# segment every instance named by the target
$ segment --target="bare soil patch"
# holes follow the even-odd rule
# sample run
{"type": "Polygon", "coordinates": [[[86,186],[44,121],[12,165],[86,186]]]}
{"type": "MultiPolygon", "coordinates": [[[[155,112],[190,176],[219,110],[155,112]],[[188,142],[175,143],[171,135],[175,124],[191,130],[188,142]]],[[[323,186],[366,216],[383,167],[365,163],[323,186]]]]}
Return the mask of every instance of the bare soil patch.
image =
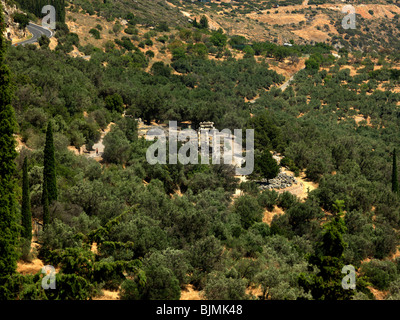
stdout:
{"type": "Polygon", "coordinates": [[[197,290],[194,289],[193,285],[189,284],[181,291],[181,296],[180,300],[204,300],[201,295],[201,292],[197,290]]]}
{"type": "Polygon", "coordinates": [[[256,287],[249,287],[246,289],[246,293],[254,296],[258,298],[258,297],[262,297],[262,292],[261,285],[260,285],[256,287]]]}
{"type": "Polygon", "coordinates": [[[67,12],[67,18],[66,23],[70,31],[79,35],[80,43],[83,46],[90,44],[102,48],[108,40],[114,42],[114,38],[120,38],[125,34],[122,30],[117,36],[113,31],[114,22],[109,22],[102,18],[93,15],[71,12],[67,12]],[[100,31],[101,39],[96,39],[88,32],[98,25],[103,29],[100,31]]]}
{"type": "Polygon", "coordinates": [[[382,291],[372,287],[367,287],[373,294],[374,295],[376,300],[385,300],[386,295],[387,297],[388,291],[382,291]]]}
{"type": "Polygon", "coordinates": [[[361,121],[366,121],[366,125],[370,127],[372,127],[371,120],[370,116],[369,116],[365,119],[366,118],[362,115],[356,115],[358,116],[354,116],[354,119],[358,125],[361,121]]]}
{"type": "Polygon", "coordinates": [[[22,141],[22,137],[19,135],[14,135],[15,139],[17,143],[16,151],[19,152],[24,148],[28,149],[29,150],[33,150],[30,148],[22,141]]]}
{"type": "Polygon", "coordinates": [[[94,297],[93,300],[120,300],[119,295],[119,291],[102,290],[103,295],[102,296],[94,297]]]}
{"type": "Polygon", "coordinates": [[[270,225],[272,221],[274,216],[276,215],[280,215],[284,214],[284,211],[282,209],[275,205],[272,211],[270,211],[267,209],[265,210],[263,214],[263,218],[262,221],[267,224],[270,225]]]}
{"type": "Polygon", "coordinates": [[[39,272],[41,272],[43,266],[44,266],[43,262],[39,259],[33,259],[32,262],[25,262],[21,261],[17,262],[17,272],[24,275],[31,274],[35,274],[39,272]]]}

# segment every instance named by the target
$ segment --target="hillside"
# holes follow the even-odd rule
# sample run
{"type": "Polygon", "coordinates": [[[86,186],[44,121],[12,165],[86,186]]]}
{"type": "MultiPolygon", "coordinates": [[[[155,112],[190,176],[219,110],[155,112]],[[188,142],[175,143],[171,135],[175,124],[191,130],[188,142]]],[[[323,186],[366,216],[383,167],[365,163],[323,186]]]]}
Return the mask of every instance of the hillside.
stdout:
{"type": "Polygon", "coordinates": [[[325,1],[316,2],[310,1],[283,1],[269,2],[263,1],[239,2],[233,1],[215,2],[207,2],[202,5],[185,1],[169,1],[169,3],[179,8],[189,17],[194,19],[205,13],[215,28],[221,28],[231,35],[242,35],[253,41],[272,41],[282,44],[292,39],[298,44],[317,42],[326,42],[354,48],[364,48],[369,47],[376,48],[394,46],[398,46],[398,27],[399,7],[395,4],[388,4],[384,2],[359,4],[355,2],[350,3],[325,1]],[[345,4],[353,5],[356,10],[356,30],[344,30],[341,26],[341,21],[345,15],[341,11],[345,4]]]}
{"type": "Polygon", "coordinates": [[[30,36],[25,27],[20,26],[20,24],[14,20],[14,15],[17,13],[22,13],[22,11],[18,9],[15,5],[9,5],[7,4],[3,1],[1,1],[1,4],[4,9],[4,14],[6,26],[4,36],[9,40],[13,42],[18,42],[26,39],[26,38],[30,36]]]}
{"type": "MultiPolygon", "coordinates": [[[[11,105],[15,113],[15,128],[5,133],[17,142],[15,159],[5,159],[15,164],[15,184],[11,194],[17,205],[6,217],[19,225],[18,232],[10,227],[7,232],[15,238],[15,254],[0,259],[15,259],[16,270],[0,280],[0,298],[14,300],[372,300],[399,299],[400,267],[400,204],[396,154],[400,144],[400,67],[398,33],[399,6],[385,1],[356,4],[357,27],[354,31],[341,28],[343,2],[311,0],[193,2],[173,0],[132,1],[124,0],[106,1],[77,0],[65,2],[65,22],[58,22],[54,37],[24,46],[8,46],[4,64],[11,70],[13,82],[2,92],[14,91],[11,105]],[[199,147],[188,148],[175,164],[173,151],[166,156],[167,161],[153,164],[147,156],[157,142],[144,140],[147,130],[156,125],[167,130],[171,121],[178,121],[178,131],[212,125],[219,130],[254,129],[254,149],[247,150],[248,134],[240,150],[253,155],[254,167],[249,175],[238,175],[237,167],[227,163],[201,163],[198,153],[186,164],[180,160],[199,147]],[[43,265],[55,266],[57,290],[48,290],[41,287],[43,265]],[[342,267],[350,265],[356,270],[356,288],[347,291],[342,285],[342,267]]],[[[12,8],[5,6],[9,30],[15,30],[12,8]]],[[[177,146],[184,148],[189,136],[181,137],[177,146]]],[[[162,148],[152,155],[162,160],[162,148]]],[[[168,150],[173,147],[172,134],[168,138],[168,150]]],[[[40,20],[26,9],[27,17],[40,20]]]]}

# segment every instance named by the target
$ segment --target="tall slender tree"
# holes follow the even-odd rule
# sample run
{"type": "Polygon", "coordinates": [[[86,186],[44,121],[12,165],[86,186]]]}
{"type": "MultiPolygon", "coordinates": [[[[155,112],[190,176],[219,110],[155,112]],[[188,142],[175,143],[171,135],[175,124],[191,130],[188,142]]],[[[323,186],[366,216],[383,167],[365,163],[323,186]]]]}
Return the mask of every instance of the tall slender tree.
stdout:
{"type": "Polygon", "coordinates": [[[398,177],[396,153],[396,149],[394,149],[393,154],[393,158],[392,175],[392,191],[396,193],[399,193],[399,186],[398,177]]]}
{"type": "Polygon", "coordinates": [[[200,21],[200,28],[204,29],[208,29],[209,25],[208,20],[206,16],[201,16],[200,21]]]}
{"type": "Polygon", "coordinates": [[[23,229],[22,231],[22,235],[25,239],[30,240],[32,239],[32,217],[31,213],[30,194],[29,184],[28,169],[28,161],[26,156],[23,163],[23,174],[22,193],[21,220],[23,229]]]}
{"type": "Polygon", "coordinates": [[[47,127],[45,147],[44,150],[44,165],[43,180],[46,182],[48,199],[49,205],[53,200],[57,200],[57,195],[56,171],[55,154],[54,149],[53,134],[52,123],[50,120],[47,127]]]}
{"type": "Polygon", "coordinates": [[[48,193],[47,182],[44,178],[42,190],[42,197],[43,215],[43,226],[45,227],[49,224],[50,220],[49,207],[49,200],[48,193]]]}
{"type": "Polygon", "coordinates": [[[335,207],[338,211],[331,221],[324,225],[324,232],[322,238],[322,242],[318,243],[314,254],[309,257],[309,263],[319,268],[319,273],[308,276],[301,274],[299,282],[306,290],[310,290],[314,299],[319,300],[344,300],[351,299],[354,292],[342,289],[341,280],[343,277],[341,271],[344,265],[344,258],[343,253],[347,245],[343,239],[343,235],[346,231],[346,227],[342,215],[343,201],[336,201],[335,207]]]}
{"type": "MultiPolygon", "coordinates": [[[[7,44],[4,37],[5,27],[5,23],[3,13],[3,8],[0,2],[0,164],[1,162],[0,171],[0,287],[6,276],[14,273],[16,269],[18,236],[19,236],[16,211],[15,188],[16,184],[15,179],[16,168],[15,159],[17,155],[16,148],[16,142],[14,136],[16,125],[14,110],[11,104],[13,93],[11,82],[11,74],[5,62],[7,44]]],[[[0,289],[0,298],[2,295],[2,290],[0,289]]]]}
{"type": "MultiPolygon", "coordinates": [[[[344,276],[342,272],[345,263],[344,250],[348,245],[344,240],[343,236],[347,230],[343,216],[344,200],[336,200],[333,207],[336,212],[331,220],[323,226],[324,231],[322,235],[322,241],[317,244],[314,254],[310,255],[308,259],[310,266],[316,266],[319,271],[315,274],[307,275],[304,273],[300,274],[299,283],[305,290],[310,291],[314,299],[319,300],[351,300],[356,291],[345,289],[342,284],[344,276]]],[[[366,294],[369,294],[365,277],[357,277],[356,282],[357,290],[366,294]]]]}

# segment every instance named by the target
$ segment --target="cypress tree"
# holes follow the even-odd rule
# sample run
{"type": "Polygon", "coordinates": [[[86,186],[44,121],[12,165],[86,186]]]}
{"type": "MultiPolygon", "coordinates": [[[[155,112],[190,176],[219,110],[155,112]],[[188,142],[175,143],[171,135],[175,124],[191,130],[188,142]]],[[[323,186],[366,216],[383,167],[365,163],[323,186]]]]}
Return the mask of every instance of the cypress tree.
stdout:
{"type": "Polygon", "coordinates": [[[200,28],[204,29],[208,29],[209,25],[207,17],[203,16],[201,16],[200,23],[200,28]]]}
{"type": "Polygon", "coordinates": [[[43,226],[45,227],[49,224],[50,220],[49,207],[49,201],[47,183],[45,179],[43,182],[42,198],[43,214],[43,226]]]}
{"type": "Polygon", "coordinates": [[[44,174],[43,178],[46,184],[47,188],[48,199],[49,205],[53,200],[57,200],[57,190],[56,177],[55,158],[54,147],[53,136],[52,123],[53,122],[49,121],[46,134],[46,141],[44,151],[44,170],[43,174],[44,174]]]}
{"type": "Polygon", "coordinates": [[[346,231],[342,208],[344,207],[344,202],[340,200],[336,200],[334,207],[338,210],[334,218],[323,226],[324,232],[322,237],[322,241],[318,243],[314,254],[310,255],[308,259],[310,265],[318,266],[319,273],[308,275],[304,273],[300,274],[299,280],[299,284],[312,294],[313,298],[317,300],[350,300],[354,294],[354,290],[346,290],[342,287],[341,282],[343,275],[341,271],[344,266],[344,251],[348,244],[344,241],[343,236],[346,231]]]}
{"type": "MultiPolygon", "coordinates": [[[[13,94],[11,82],[11,74],[5,62],[7,44],[4,37],[5,27],[5,23],[3,13],[3,8],[0,2],[0,164],[1,162],[0,171],[0,288],[5,276],[9,275],[14,273],[16,269],[18,237],[19,236],[16,210],[15,189],[16,184],[14,178],[16,171],[15,159],[17,155],[16,148],[16,142],[13,135],[16,129],[16,121],[13,107],[11,105],[13,94]]],[[[4,296],[2,290],[0,289],[0,296],[4,296]]]]}
{"type": "Polygon", "coordinates": [[[22,204],[21,208],[22,224],[23,229],[22,231],[22,235],[25,239],[30,240],[32,239],[32,220],[30,200],[29,180],[28,175],[28,162],[26,156],[23,165],[23,172],[22,195],[22,204]]]}
{"type": "Polygon", "coordinates": [[[396,193],[399,193],[399,186],[398,179],[397,164],[396,153],[396,149],[394,149],[393,154],[393,159],[392,176],[392,191],[396,193]]]}

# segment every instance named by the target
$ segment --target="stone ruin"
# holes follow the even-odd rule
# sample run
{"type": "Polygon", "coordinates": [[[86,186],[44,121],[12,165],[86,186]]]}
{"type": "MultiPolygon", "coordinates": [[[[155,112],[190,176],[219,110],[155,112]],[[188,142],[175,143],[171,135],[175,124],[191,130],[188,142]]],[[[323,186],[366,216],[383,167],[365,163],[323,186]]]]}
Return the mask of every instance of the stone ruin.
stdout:
{"type": "Polygon", "coordinates": [[[204,122],[200,122],[199,125],[198,132],[201,132],[201,130],[211,130],[215,129],[214,124],[214,122],[210,122],[206,121],[204,122]]]}
{"type": "Polygon", "coordinates": [[[290,187],[294,184],[297,184],[297,180],[294,176],[290,175],[285,172],[280,172],[275,178],[267,180],[268,179],[262,179],[258,182],[260,190],[280,189],[284,189],[290,187]]]}

